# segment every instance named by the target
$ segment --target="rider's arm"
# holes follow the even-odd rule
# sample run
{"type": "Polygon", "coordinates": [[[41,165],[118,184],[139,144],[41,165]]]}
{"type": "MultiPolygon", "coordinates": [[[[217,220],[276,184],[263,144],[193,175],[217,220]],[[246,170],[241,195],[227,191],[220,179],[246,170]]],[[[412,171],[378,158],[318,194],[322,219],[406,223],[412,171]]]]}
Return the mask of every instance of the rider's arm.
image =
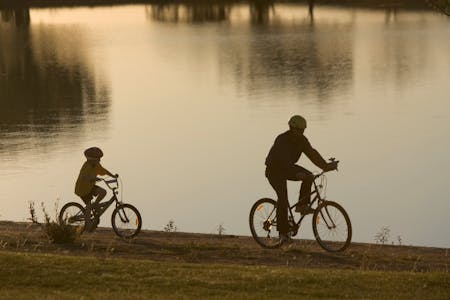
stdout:
{"type": "Polygon", "coordinates": [[[106,174],[107,175],[111,177],[115,177],[116,179],[117,175],[118,174],[113,174],[107,170],[105,168],[106,174]]]}
{"type": "Polygon", "coordinates": [[[117,176],[113,174],[105,168],[99,163],[98,165],[97,163],[96,169],[96,173],[99,175],[107,175],[111,177],[117,177],[117,176]]]}
{"type": "Polygon", "coordinates": [[[306,155],[315,165],[323,170],[328,170],[330,166],[329,165],[317,150],[313,148],[309,142],[308,142],[306,147],[305,148],[304,152],[306,155]]]}

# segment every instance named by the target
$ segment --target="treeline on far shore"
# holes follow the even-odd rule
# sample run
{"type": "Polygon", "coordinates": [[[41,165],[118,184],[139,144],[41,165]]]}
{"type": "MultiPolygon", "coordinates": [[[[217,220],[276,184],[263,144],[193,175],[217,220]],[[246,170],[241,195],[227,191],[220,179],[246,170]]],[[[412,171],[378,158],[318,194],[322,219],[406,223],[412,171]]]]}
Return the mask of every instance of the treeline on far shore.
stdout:
{"type": "Polygon", "coordinates": [[[323,5],[376,8],[392,8],[415,9],[430,9],[430,3],[434,0],[278,0],[280,1],[272,0],[0,0],[0,8],[27,7],[50,7],[73,6],[93,6],[112,5],[135,4],[167,4],[198,3],[269,3],[303,3],[323,5]]]}

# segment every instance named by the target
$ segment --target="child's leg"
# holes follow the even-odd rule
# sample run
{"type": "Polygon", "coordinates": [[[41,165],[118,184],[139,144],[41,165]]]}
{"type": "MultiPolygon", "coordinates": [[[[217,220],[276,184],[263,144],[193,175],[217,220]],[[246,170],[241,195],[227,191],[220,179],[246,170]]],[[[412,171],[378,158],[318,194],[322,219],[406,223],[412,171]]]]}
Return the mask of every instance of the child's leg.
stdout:
{"type": "Polygon", "coordinates": [[[98,204],[106,195],[107,194],[106,190],[98,186],[94,186],[93,191],[93,196],[97,197],[96,198],[93,204],[94,205],[98,204]]]}
{"type": "Polygon", "coordinates": [[[90,217],[91,213],[91,208],[92,206],[91,201],[93,197],[92,193],[82,197],[81,198],[85,204],[86,204],[84,213],[85,217],[85,228],[88,229],[91,227],[91,221],[90,217]]]}

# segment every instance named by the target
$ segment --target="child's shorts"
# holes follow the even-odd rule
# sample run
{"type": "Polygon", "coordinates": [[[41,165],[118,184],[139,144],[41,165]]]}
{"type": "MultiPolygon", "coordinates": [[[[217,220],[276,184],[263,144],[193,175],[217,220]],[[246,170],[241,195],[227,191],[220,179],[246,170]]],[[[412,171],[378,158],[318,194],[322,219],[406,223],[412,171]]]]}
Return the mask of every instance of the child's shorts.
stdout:
{"type": "Polygon", "coordinates": [[[90,192],[87,195],[80,197],[83,201],[86,204],[90,204],[93,197],[97,197],[99,195],[103,193],[106,193],[106,191],[102,188],[96,185],[94,185],[94,186],[90,192]]]}

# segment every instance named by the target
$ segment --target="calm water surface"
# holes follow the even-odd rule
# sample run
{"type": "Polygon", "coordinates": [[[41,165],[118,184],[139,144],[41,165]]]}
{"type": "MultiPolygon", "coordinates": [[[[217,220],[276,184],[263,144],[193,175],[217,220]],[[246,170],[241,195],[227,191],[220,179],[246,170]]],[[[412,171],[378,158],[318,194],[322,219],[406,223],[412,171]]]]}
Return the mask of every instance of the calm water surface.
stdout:
{"type": "MultiPolygon", "coordinates": [[[[325,157],[335,156],[341,160],[341,169],[328,175],[328,198],[341,202],[350,214],[354,229],[354,241],[371,242],[382,226],[390,226],[392,242],[400,236],[404,244],[450,247],[449,191],[450,149],[450,18],[428,11],[354,9],[318,6],[311,13],[306,5],[282,4],[271,6],[225,5],[197,6],[129,6],[86,8],[33,9],[24,11],[0,11],[0,219],[26,220],[28,201],[44,202],[51,212],[56,199],[62,203],[75,200],[74,183],[83,160],[82,150],[92,145],[101,146],[106,154],[102,163],[112,171],[120,173],[124,183],[123,198],[141,209],[145,228],[161,230],[171,218],[181,231],[213,233],[222,223],[227,233],[249,235],[248,212],[253,202],[264,196],[275,196],[264,176],[264,159],[276,135],[286,130],[288,118],[293,114],[303,114],[310,122],[305,135],[325,157]]],[[[309,218],[304,225],[301,237],[312,237],[309,218]]],[[[291,199],[298,197],[298,182],[289,185],[291,199]]],[[[300,162],[312,170],[318,170],[305,157],[300,162]]],[[[109,214],[102,223],[109,226],[109,214]]]]}

